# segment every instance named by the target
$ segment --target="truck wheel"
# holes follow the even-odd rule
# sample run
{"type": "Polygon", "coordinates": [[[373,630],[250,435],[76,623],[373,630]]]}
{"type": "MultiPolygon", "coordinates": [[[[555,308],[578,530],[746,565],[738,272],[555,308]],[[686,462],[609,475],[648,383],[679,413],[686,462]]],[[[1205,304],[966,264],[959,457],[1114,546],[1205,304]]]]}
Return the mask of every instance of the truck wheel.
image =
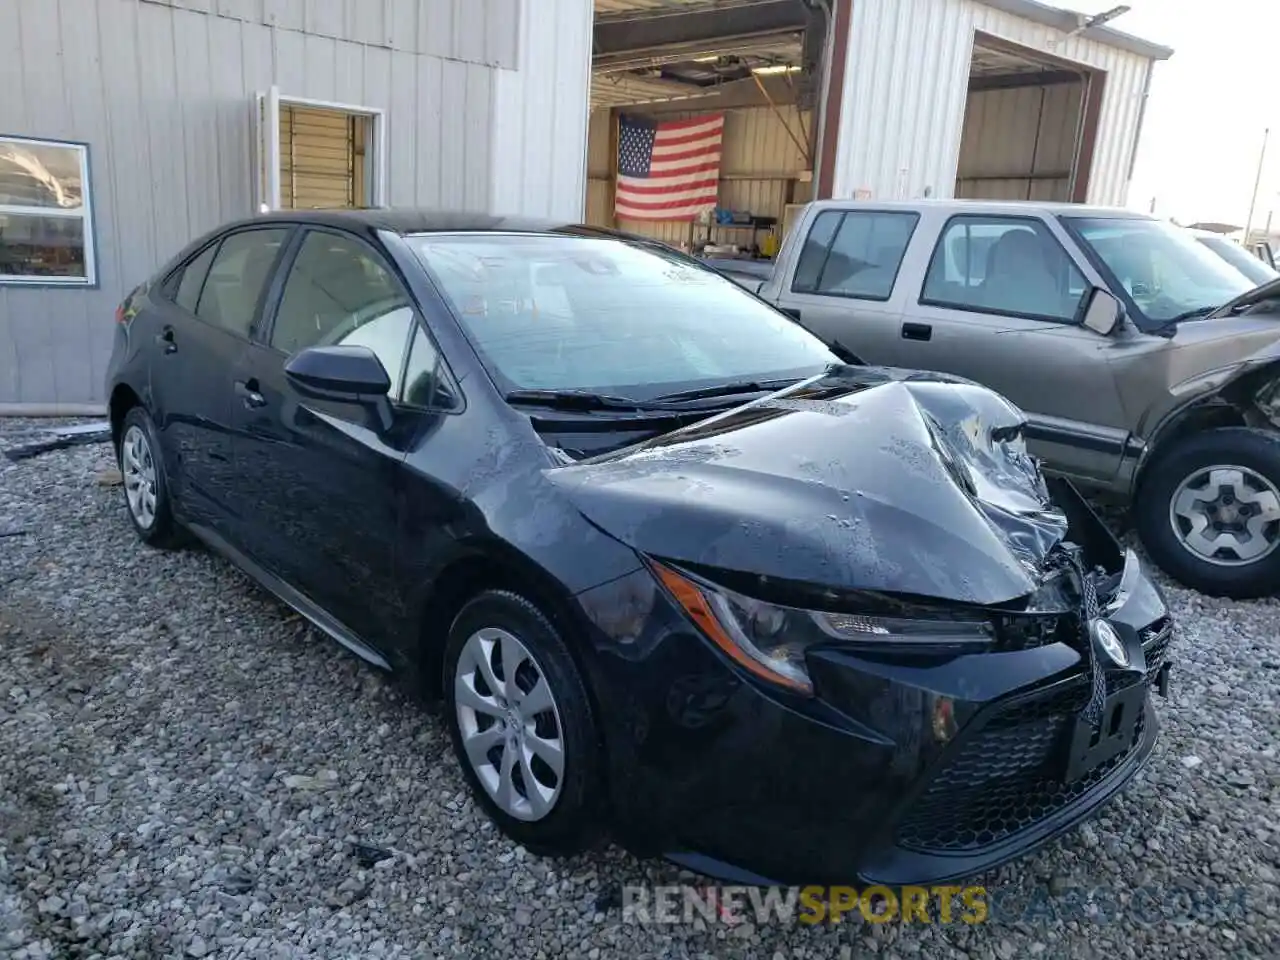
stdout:
{"type": "Polygon", "coordinates": [[[1139,534],[1154,563],[1183,584],[1210,595],[1242,599],[1271,595],[1280,589],[1280,436],[1262,430],[1232,427],[1210,430],[1183,440],[1161,454],[1146,468],[1131,511],[1139,534]]]}

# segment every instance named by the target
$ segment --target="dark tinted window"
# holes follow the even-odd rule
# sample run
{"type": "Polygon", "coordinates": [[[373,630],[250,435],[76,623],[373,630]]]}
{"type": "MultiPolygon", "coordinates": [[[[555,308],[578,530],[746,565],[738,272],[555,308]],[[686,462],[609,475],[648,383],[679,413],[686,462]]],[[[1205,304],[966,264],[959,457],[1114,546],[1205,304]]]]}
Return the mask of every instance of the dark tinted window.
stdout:
{"type": "Polygon", "coordinates": [[[792,286],[793,292],[813,292],[824,264],[837,228],[843,215],[840,211],[828,211],[818,214],[801,250],[792,286]]]}
{"type": "Polygon", "coordinates": [[[247,336],[253,324],[258,304],[279,250],[287,233],[286,229],[255,229],[230,235],[220,244],[200,294],[196,313],[201,319],[235,333],[247,336]]]}
{"type": "Polygon", "coordinates": [[[951,219],[934,251],[921,300],[928,303],[979,312],[989,312],[1065,322],[1074,320],[1086,283],[1084,277],[1043,222],[1034,219],[961,216],[951,219]]]}
{"type": "Polygon", "coordinates": [[[271,336],[271,345],[289,354],[318,345],[361,345],[369,347],[379,357],[392,381],[391,395],[396,397],[407,344],[414,322],[414,311],[405,293],[375,252],[356,239],[314,230],[306,236],[287,278],[271,336]]]}
{"type": "Polygon", "coordinates": [[[175,303],[190,312],[195,313],[202,288],[217,249],[217,243],[211,245],[182,269],[177,280],[174,298],[175,303]]]}
{"type": "Polygon", "coordinates": [[[843,219],[816,283],[815,293],[875,300],[887,300],[890,296],[905,253],[918,219],[917,215],[908,213],[848,212],[843,219]]]}

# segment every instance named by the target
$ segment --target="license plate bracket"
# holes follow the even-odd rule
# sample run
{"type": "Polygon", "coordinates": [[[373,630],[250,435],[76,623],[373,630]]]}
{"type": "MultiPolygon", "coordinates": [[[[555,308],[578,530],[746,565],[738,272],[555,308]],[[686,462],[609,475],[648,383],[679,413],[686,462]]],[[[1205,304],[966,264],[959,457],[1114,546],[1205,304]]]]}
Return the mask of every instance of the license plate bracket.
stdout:
{"type": "Polygon", "coordinates": [[[1104,701],[1100,726],[1096,727],[1084,718],[1077,718],[1070,738],[1064,779],[1069,783],[1081,779],[1102,764],[1128,751],[1133,745],[1137,727],[1146,709],[1147,687],[1141,682],[1136,682],[1114,693],[1104,701]]]}

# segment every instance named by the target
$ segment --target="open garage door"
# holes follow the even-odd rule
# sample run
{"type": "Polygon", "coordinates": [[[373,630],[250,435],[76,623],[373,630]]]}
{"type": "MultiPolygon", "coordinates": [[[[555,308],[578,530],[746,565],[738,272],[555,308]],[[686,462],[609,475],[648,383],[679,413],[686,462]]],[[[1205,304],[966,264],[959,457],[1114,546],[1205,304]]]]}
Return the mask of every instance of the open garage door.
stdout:
{"type": "Polygon", "coordinates": [[[1055,59],[998,38],[979,33],[975,37],[955,191],[957,198],[1062,202],[1083,199],[1086,194],[1105,73],[1055,59]]]}
{"type": "Polygon", "coordinates": [[[595,0],[596,11],[588,152],[587,222],[654,237],[695,253],[768,259],[778,249],[790,212],[812,198],[814,163],[819,137],[816,129],[826,21],[819,6],[805,0],[595,0]],[[635,217],[636,204],[618,203],[619,183],[637,185],[643,200],[663,195],[658,175],[694,153],[692,148],[718,148],[714,162],[699,154],[685,187],[698,183],[704,193],[688,189],[682,195],[702,206],[696,215],[681,207],[667,217],[659,210],[635,217]],[[720,117],[719,142],[702,134],[714,129],[720,117]],[[635,142],[643,144],[638,169],[635,142]],[[707,194],[704,178],[711,177],[711,191],[707,194]]]}

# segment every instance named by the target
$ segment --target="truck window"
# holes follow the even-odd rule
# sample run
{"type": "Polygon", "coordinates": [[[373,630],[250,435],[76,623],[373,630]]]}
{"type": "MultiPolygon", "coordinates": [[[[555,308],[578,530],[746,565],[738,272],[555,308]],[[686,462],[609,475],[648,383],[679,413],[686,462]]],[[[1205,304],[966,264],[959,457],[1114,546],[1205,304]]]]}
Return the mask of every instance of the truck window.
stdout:
{"type": "Polygon", "coordinates": [[[1073,322],[1086,285],[1085,279],[1062,246],[1041,221],[1032,218],[960,216],[950,219],[933,253],[920,302],[974,312],[989,312],[1062,322],[1073,322]]]}
{"type": "Polygon", "coordinates": [[[890,297],[905,253],[919,219],[913,212],[849,211],[826,211],[818,217],[802,251],[792,289],[796,292],[882,301],[890,297]],[[823,218],[833,218],[824,224],[823,218]]]}

